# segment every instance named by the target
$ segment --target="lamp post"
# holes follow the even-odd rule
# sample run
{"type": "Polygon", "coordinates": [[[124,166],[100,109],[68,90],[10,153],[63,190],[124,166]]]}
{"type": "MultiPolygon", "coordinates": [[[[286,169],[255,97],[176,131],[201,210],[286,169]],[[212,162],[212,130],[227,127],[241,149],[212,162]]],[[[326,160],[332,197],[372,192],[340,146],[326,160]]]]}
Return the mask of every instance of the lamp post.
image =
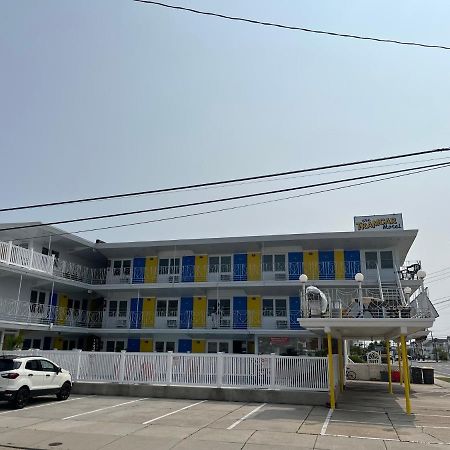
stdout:
{"type": "Polygon", "coordinates": [[[406,306],[409,306],[411,293],[412,291],[411,287],[408,286],[403,289],[403,290],[405,297],[406,302],[406,306]]]}
{"type": "Polygon", "coordinates": [[[301,274],[299,278],[299,280],[302,286],[301,296],[302,298],[302,316],[304,317],[308,317],[308,308],[306,296],[306,284],[308,280],[308,278],[306,274],[301,274]]]}
{"type": "Polygon", "coordinates": [[[364,280],[364,276],[362,273],[358,272],[359,273],[356,273],[354,278],[355,280],[358,284],[358,299],[360,315],[362,318],[363,314],[363,310],[362,293],[362,283],[364,280]]]}

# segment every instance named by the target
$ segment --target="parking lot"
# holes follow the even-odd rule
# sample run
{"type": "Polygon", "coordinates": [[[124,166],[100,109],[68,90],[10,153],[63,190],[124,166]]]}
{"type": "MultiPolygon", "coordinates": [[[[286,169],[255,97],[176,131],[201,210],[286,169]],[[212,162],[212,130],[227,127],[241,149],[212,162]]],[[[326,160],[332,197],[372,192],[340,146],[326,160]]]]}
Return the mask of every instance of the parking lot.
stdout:
{"type": "Polygon", "coordinates": [[[450,448],[450,384],[441,383],[433,386],[412,386],[414,391],[412,398],[414,415],[406,416],[403,411],[404,401],[401,388],[397,385],[393,396],[386,393],[385,384],[353,382],[338,403],[338,408],[333,413],[325,407],[229,402],[93,396],[73,396],[65,402],[57,402],[52,398],[35,400],[23,410],[12,410],[0,403],[0,448],[41,449],[143,449],[250,449],[259,450],[276,448],[341,449],[355,448],[389,450],[403,449],[450,448]]]}

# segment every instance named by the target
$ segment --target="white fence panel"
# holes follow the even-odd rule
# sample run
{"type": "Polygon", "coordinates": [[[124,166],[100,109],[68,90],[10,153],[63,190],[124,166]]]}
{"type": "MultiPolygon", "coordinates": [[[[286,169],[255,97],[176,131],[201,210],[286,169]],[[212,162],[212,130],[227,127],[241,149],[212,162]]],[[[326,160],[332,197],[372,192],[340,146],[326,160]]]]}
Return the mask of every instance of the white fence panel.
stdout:
{"type": "Polygon", "coordinates": [[[195,385],[200,385],[205,386],[216,385],[216,374],[217,354],[173,354],[172,377],[172,384],[195,385]]]}
{"type": "Polygon", "coordinates": [[[137,383],[162,384],[167,381],[167,355],[163,353],[126,353],[124,377],[123,383],[137,383]]]}
{"type": "Polygon", "coordinates": [[[85,381],[102,381],[117,382],[121,379],[119,377],[120,361],[122,353],[113,353],[91,352],[82,352],[78,379],[85,381]]]}
{"type": "Polygon", "coordinates": [[[314,358],[287,356],[281,357],[277,356],[275,364],[275,387],[287,389],[302,389],[309,390],[324,391],[328,390],[327,357],[314,358]]]}
{"type": "Polygon", "coordinates": [[[271,384],[270,369],[270,355],[234,355],[226,354],[224,357],[223,384],[225,386],[257,388],[269,388],[271,384]]]}

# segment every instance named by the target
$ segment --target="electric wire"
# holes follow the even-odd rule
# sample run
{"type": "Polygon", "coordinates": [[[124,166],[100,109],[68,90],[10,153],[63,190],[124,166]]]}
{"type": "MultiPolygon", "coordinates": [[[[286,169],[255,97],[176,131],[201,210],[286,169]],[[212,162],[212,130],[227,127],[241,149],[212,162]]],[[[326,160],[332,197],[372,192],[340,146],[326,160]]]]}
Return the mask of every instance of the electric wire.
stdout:
{"type": "Polygon", "coordinates": [[[211,204],[225,202],[270,195],[301,190],[347,182],[356,181],[381,176],[409,172],[415,169],[436,168],[440,167],[442,168],[450,166],[450,163],[439,163],[419,167],[403,169],[393,171],[337,180],[328,181],[324,182],[269,191],[259,192],[234,196],[193,202],[166,206],[140,210],[136,210],[85,217],[72,219],[60,220],[38,224],[30,224],[4,228],[0,228],[0,231],[8,231],[12,230],[34,228],[42,226],[58,225],[70,223],[75,223],[94,220],[100,220],[109,218],[143,214],[145,213],[163,211],[211,204]]]}
{"type": "Polygon", "coordinates": [[[132,192],[74,199],[69,200],[23,205],[10,207],[0,208],[0,212],[7,212],[64,205],[122,198],[179,191],[189,190],[195,188],[200,188],[244,182],[249,181],[261,180],[290,175],[297,174],[320,171],[343,167],[347,167],[384,161],[400,159],[409,157],[450,151],[450,147],[446,147],[429,150],[369,159],[309,168],[247,177],[231,179],[187,185],[156,189],[132,192]]]}
{"type": "MultiPolygon", "coordinates": [[[[47,238],[57,236],[71,235],[104,230],[121,228],[140,225],[167,221],[192,217],[240,209],[255,206],[273,203],[281,201],[304,197],[315,195],[323,193],[337,191],[349,188],[366,185],[404,177],[416,174],[428,172],[449,166],[448,165],[435,167],[419,170],[409,172],[361,182],[349,184],[342,186],[334,187],[306,193],[298,194],[280,198],[272,199],[217,209],[161,218],[135,222],[91,228],[75,231],[52,233],[45,235],[39,235],[40,238],[47,238]]],[[[21,237],[20,241],[32,239],[34,237],[21,237]]],[[[35,226],[46,226],[42,223],[35,226]]]]}
{"type": "Polygon", "coordinates": [[[380,43],[385,43],[409,46],[414,46],[426,48],[432,48],[444,50],[450,50],[450,46],[448,46],[437,44],[428,44],[411,41],[403,41],[395,39],[381,38],[372,37],[352,34],[313,29],[297,26],[292,26],[271,22],[263,21],[236,16],[233,16],[190,8],[177,5],[168,4],[151,0],[133,0],[136,2],[153,5],[175,10],[194,13],[195,14],[242,22],[259,25],[295,31],[299,31],[323,35],[369,41],[380,43]]]}

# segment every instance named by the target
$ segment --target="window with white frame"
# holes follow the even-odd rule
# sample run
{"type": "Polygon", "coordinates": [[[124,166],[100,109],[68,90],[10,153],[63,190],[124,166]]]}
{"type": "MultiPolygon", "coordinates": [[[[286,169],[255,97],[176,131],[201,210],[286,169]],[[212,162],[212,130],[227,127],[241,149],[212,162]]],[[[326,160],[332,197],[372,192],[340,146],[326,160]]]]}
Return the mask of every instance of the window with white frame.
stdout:
{"type": "Polygon", "coordinates": [[[393,260],[393,256],[392,251],[380,251],[380,264],[382,269],[393,269],[394,265],[393,260]]]}
{"type": "Polygon", "coordinates": [[[378,263],[378,253],[375,251],[366,251],[365,254],[366,270],[370,270],[377,269],[378,263]]]}
{"type": "Polygon", "coordinates": [[[155,344],[155,352],[167,352],[171,351],[174,352],[175,350],[175,342],[171,341],[156,341],[155,344]]]}
{"type": "Polygon", "coordinates": [[[208,341],[207,344],[207,353],[216,353],[218,352],[229,353],[229,342],[225,341],[208,341]]]}
{"type": "Polygon", "coordinates": [[[227,274],[231,273],[232,269],[232,257],[228,255],[222,256],[209,256],[209,273],[214,273],[227,274]]]}
{"type": "Polygon", "coordinates": [[[263,255],[263,272],[286,272],[286,254],[272,254],[270,255],[263,255]]]}
{"type": "Polygon", "coordinates": [[[116,259],[118,260],[112,260],[111,263],[112,272],[113,276],[117,277],[124,276],[129,276],[131,272],[131,261],[130,259],[126,259],[122,260],[120,259],[116,259]]]}
{"type": "Polygon", "coordinates": [[[107,340],[106,343],[106,352],[120,352],[125,349],[125,342],[122,340],[107,340]]]}
{"type": "Polygon", "coordinates": [[[45,304],[46,302],[46,292],[43,291],[31,290],[30,297],[30,311],[33,312],[42,312],[45,304]]]}
{"type": "Polygon", "coordinates": [[[110,300],[109,303],[109,308],[108,313],[109,317],[126,317],[127,313],[127,310],[128,302],[124,300],[116,301],[118,300],[110,300]]]}
{"type": "Polygon", "coordinates": [[[180,273],[180,258],[161,258],[159,261],[159,274],[162,275],[176,275],[180,273]]]}
{"type": "Polygon", "coordinates": [[[211,315],[216,314],[222,316],[230,316],[231,312],[231,303],[230,299],[208,299],[208,316],[213,316],[211,315]]]}
{"type": "Polygon", "coordinates": [[[158,317],[177,317],[178,315],[178,307],[179,301],[177,300],[157,300],[156,311],[158,317]]]}
{"type": "Polygon", "coordinates": [[[263,317],[287,317],[287,303],[286,299],[281,299],[263,298],[263,317]]]}

